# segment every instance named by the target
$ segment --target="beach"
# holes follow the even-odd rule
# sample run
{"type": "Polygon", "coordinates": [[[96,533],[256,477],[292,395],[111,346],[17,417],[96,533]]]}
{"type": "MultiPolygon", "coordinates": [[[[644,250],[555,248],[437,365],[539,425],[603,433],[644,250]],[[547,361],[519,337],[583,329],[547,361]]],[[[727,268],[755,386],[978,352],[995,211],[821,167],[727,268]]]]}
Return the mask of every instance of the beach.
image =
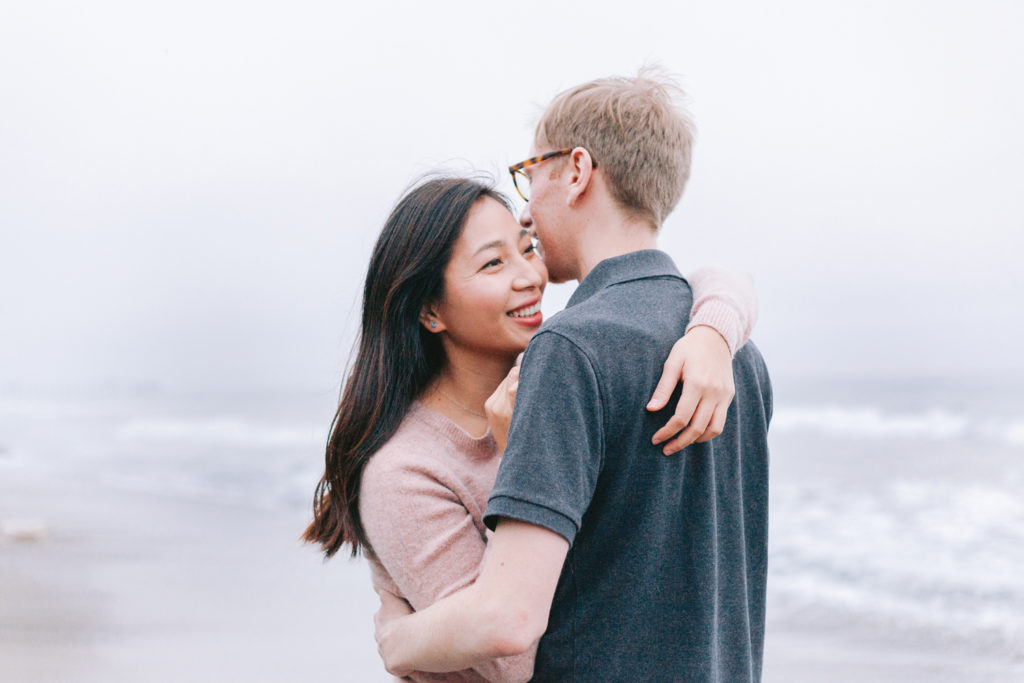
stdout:
{"type": "MultiPolygon", "coordinates": [[[[292,681],[325,677],[341,681],[388,681],[378,659],[371,629],[375,600],[363,563],[342,556],[325,565],[315,551],[295,541],[303,516],[277,514],[113,490],[83,489],[71,481],[46,481],[24,477],[0,479],[0,520],[29,513],[46,522],[47,538],[30,542],[0,541],[0,678],[5,681],[292,681]]],[[[886,632],[807,610],[791,612],[770,604],[764,680],[796,683],[818,681],[1014,681],[1024,670],[1005,659],[966,659],[955,651],[945,655],[921,634],[886,632]]]]}
{"type": "MultiPolygon", "coordinates": [[[[0,396],[0,681],[290,681],[319,678],[344,681],[387,681],[371,633],[376,600],[364,562],[341,555],[324,564],[320,552],[299,542],[322,461],[322,440],[333,406],[329,394],[197,396],[115,394],[53,399],[0,396]]],[[[868,391],[832,392],[833,405],[801,399],[823,393],[782,387],[773,425],[767,629],[763,679],[769,683],[1024,680],[1024,579],[1024,503],[1019,496],[1024,476],[1020,407],[1014,403],[1002,412],[968,397],[975,414],[954,403],[886,390],[889,404],[862,405],[868,391]]]]}
{"type": "Polygon", "coordinates": [[[0,520],[30,516],[46,521],[47,537],[36,541],[0,541],[0,681],[287,681],[320,679],[330,671],[334,680],[388,680],[378,661],[371,630],[375,600],[364,565],[340,557],[325,566],[316,550],[298,543],[304,516],[160,497],[150,494],[80,486],[72,481],[51,481],[5,472],[0,478],[0,520]]]}
{"type": "MultiPolygon", "coordinates": [[[[293,681],[298,680],[389,681],[378,661],[371,629],[375,601],[363,563],[339,557],[325,565],[316,551],[296,541],[303,517],[115,490],[85,489],[70,481],[51,482],[22,476],[0,480],[0,520],[29,514],[46,521],[47,537],[36,541],[0,541],[0,679],[7,681],[293,681]]],[[[1012,681],[1024,670],[1004,660],[965,659],[955,648],[945,653],[919,634],[884,632],[808,610],[786,611],[783,605],[770,605],[764,680],[796,683],[818,681],[1012,681]]]]}

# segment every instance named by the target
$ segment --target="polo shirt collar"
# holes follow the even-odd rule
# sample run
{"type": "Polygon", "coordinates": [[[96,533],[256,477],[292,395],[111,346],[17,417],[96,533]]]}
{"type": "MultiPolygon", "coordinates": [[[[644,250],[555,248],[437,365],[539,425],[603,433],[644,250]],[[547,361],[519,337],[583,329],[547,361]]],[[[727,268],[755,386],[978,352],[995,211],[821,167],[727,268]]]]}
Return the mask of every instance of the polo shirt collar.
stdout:
{"type": "Polygon", "coordinates": [[[580,303],[591,297],[603,288],[635,280],[660,277],[671,277],[683,279],[671,258],[663,251],[650,249],[637,251],[606,259],[596,265],[580,284],[568,302],[567,307],[580,303]]]}

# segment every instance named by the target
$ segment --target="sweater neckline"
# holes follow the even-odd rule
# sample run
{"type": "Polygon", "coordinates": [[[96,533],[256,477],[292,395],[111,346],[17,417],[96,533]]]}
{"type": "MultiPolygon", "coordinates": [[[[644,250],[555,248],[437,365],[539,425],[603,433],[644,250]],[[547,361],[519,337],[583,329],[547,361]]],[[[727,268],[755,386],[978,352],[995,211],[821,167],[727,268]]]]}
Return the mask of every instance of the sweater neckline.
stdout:
{"type": "Polygon", "coordinates": [[[489,426],[485,433],[478,437],[471,434],[462,427],[448,417],[441,413],[425,406],[417,399],[412,405],[409,415],[430,427],[445,437],[461,450],[476,455],[491,456],[496,448],[496,444],[489,426]]]}

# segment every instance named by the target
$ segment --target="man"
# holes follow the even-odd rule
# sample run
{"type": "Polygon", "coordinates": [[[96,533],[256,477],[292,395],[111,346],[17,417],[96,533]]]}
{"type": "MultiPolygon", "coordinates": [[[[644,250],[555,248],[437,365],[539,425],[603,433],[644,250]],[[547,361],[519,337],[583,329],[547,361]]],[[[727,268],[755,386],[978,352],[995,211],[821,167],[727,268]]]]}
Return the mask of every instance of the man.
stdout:
{"type": "Polygon", "coordinates": [[[667,255],[656,250],[656,231],[679,200],[689,172],[692,125],[673,102],[674,87],[642,73],[636,79],[600,79],[563,92],[548,106],[537,127],[532,158],[515,166],[530,188],[521,223],[535,229],[545,247],[547,265],[552,281],[581,280],[565,311],[551,319],[532,340],[525,355],[508,444],[484,520],[495,532],[477,583],[413,615],[381,624],[377,636],[386,667],[394,673],[457,670],[486,659],[522,653],[539,642],[534,680],[760,680],[763,645],[767,541],[767,427],[771,413],[771,389],[763,360],[751,343],[737,353],[734,363],[736,394],[720,437],[693,445],[674,458],[663,457],[654,442],[665,440],[664,414],[638,412],[661,373],[662,361],[687,324],[690,290],[667,255]]]}

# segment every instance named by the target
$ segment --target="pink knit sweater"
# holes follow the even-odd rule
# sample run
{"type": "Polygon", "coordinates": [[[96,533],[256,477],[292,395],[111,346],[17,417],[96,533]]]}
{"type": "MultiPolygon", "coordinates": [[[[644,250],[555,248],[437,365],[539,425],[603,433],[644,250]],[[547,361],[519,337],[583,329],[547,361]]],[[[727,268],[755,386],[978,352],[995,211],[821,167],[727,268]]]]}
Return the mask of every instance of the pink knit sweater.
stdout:
{"type": "MultiPolygon", "coordinates": [[[[360,494],[360,516],[373,550],[367,551],[374,589],[405,598],[416,611],[474,582],[482,564],[489,532],[481,521],[501,458],[491,432],[475,438],[446,417],[415,402],[394,436],[371,458],[362,475],[360,494]]],[[[756,316],[756,298],[748,278],[729,272],[706,269],[688,276],[695,297],[690,326],[706,324],[721,332],[733,352],[748,339],[756,316]]],[[[410,677],[417,681],[526,681],[532,676],[534,650],[518,656],[494,660],[460,672],[445,674],[416,673],[410,677]]]]}
{"type": "MultiPolygon", "coordinates": [[[[477,578],[484,555],[488,533],[482,519],[500,460],[500,453],[490,432],[477,439],[446,417],[416,402],[393,437],[371,458],[364,471],[360,491],[360,516],[373,550],[367,553],[376,592],[385,590],[405,598],[416,611],[472,583],[477,578]]],[[[411,678],[422,681],[442,680],[465,681],[502,680],[529,680],[533,670],[533,652],[526,655],[501,659],[455,674],[437,675],[416,673],[411,678]]]]}

